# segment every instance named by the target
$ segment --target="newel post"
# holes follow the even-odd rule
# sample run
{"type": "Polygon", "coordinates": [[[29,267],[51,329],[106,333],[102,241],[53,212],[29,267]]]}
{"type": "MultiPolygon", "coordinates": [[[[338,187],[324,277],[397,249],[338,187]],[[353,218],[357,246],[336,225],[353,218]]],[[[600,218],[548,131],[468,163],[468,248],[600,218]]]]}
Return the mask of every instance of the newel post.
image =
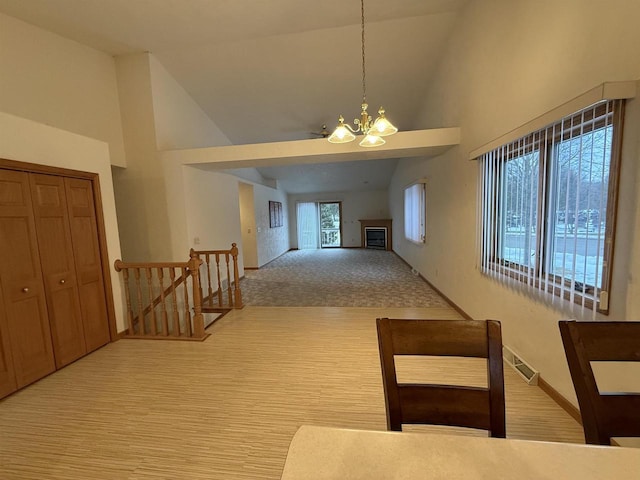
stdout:
{"type": "Polygon", "coordinates": [[[123,286],[125,293],[127,316],[127,326],[129,335],[135,335],[132,309],[129,286],[129,273],[128,269],[124,267],[124,263],[119,259],[117,259],[114,264],[114,267],[117,272],[123,272],[123,286]]]}
{"type": "Polygon", "coordinates": [[[202,260],[199,259],[197,254],[191,249],[188,265],[192,278],[194,310],[193,325],[194,336],[202,339],[205,335],[204,324],[204,318],[202,312],[202,297],[199,272],[200,265],[202,264],[202,260]]]}
{"type": "MultiPolygon", "coordinates": [[[[191,248],[189,253],[190,259],[197,258],[195,259],[200,259],[200,254],[192,248],[191,248]]],[[[200,304],[202,305],[203,292],[200,278],[198,276],[199,280],[198,284],[199,288],[199,292],[201,301],[200,304]]],[[[198,264],[199,267],[202,262],[202,261],[198,264]]],[[[198,271],[199,273],[199,269],[198,267],[198,271]]]]}
{"type": "Polygon", "coordinates": [[[236,243],[232,243],[232,247],[230,251],[233,259],[234,279],[234,286],[235,308],[243,308],[242,294],[239,285],[238,255],[239,251],[237,247],[236,243]]]}

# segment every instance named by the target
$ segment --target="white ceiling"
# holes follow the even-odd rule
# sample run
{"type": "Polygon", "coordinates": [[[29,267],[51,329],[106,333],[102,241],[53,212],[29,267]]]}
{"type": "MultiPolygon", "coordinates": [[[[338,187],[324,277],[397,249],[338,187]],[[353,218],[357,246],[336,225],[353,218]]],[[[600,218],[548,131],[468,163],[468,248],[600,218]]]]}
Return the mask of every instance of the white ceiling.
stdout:
{"type": "Polygon", "coordinates": [[[258,168],[261,174],[268,178],[278,179],[279,185],[287,192],[293,194],[323,192],[361,191],[372,190],[386,190],[397,164],[397,159],[383,159],[378,160],[331,163],[322,163],[306,165],[301,165],[262,167],[258,168]]]}
{"type": "MultiPolygon", "coordinates": [[[[358,116],[362,94],[360,20],[360,1],[354,0],[0,0],[0,11],[114,55],[148,51],[154,54],[235,145],[307,139],[325,123],[332,130],[340,113],[349,121],[358,116]]],[[[467,0],[365,0],[367,97],[371,114],[384,104],[388,118],[402,130],[423,128],[416,123],[430,79],[458,13],[467,0]]]]}

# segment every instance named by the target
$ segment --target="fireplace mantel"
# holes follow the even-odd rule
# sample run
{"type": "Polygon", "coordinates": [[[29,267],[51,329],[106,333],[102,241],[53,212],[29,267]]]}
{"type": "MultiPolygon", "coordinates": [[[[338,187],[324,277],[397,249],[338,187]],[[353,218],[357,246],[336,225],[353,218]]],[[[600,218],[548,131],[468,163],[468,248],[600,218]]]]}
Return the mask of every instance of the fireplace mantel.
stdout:
{"type": "Polygon", "coordinates": [[[392,250],[392,219],[360,219],[359,221],[361,224],[361,247],[365,249],[365,227],[383,227],[387,229],[387,239],[386,250],[392,250]]]}

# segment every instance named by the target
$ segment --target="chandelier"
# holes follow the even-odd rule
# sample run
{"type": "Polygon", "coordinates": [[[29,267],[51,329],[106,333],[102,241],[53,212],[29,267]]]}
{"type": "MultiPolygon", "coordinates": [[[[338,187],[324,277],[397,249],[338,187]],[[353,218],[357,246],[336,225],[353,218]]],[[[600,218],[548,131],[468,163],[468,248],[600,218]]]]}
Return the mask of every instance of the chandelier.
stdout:
{"type": "Polygon", "coordinates": [[[339,116],[338,125],[332,134],[328,137],[328,141],[332,143],[348,143],[356,139],[355,133],[362,133],[364,136],[359,145],[363,147],[374,147],[384,145],[386,142],[382,137],[396,133],[399,130],[389,122],[385,116],[385,111],[381,106],[378,112],[378,116],[374,121],[367,111],[368,105],[366,101],[366,84],[365,61],[365,31],[364,0],[361,0],[361,26],[362,48],[362,87],[363,93],[360,117],[354,120],[354,126],[344,123],[344,119],[342,115],[339,116]]]}

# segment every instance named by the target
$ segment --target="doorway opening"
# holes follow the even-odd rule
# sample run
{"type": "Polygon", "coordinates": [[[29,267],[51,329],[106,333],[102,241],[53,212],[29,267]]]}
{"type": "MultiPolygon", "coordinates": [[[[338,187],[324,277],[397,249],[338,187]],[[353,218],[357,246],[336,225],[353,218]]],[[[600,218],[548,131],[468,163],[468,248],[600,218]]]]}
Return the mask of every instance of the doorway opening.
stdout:
{"type": "Polygon", "coordinates": [[[332,248],[338,248],[342,246],[341,223],[342,212],[341,211],[341,202],[302,202],[297,204],[298,248],[303,249],[332,248]]]}
{"type": "Polygon", "coordinates": [[[341,225],[341,202],[320,202],[320,226],[321,248],[338,248],[342,246],[341,225]]]}

